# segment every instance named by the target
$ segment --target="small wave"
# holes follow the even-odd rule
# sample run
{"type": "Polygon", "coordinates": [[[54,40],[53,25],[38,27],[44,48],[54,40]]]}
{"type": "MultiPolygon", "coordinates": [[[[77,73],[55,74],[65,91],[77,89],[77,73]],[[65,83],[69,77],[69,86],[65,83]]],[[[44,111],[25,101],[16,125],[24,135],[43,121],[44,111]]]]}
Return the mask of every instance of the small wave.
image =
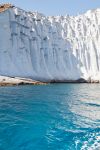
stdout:
{"type": "Polygon", "coordinates": [[[85,103],[90,106],[100,107],[100,104],[92,103],[85,103]]]}

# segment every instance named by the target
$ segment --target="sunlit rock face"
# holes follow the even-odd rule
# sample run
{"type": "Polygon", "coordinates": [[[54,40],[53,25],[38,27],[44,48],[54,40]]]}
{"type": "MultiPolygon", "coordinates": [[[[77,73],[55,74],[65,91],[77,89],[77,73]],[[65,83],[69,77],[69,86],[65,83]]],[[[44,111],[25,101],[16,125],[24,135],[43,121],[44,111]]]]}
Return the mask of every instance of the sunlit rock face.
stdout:
{"type": "Polygon", "coordinates": [[[38,80],[45,81],[53,81],[51,80],[60,81],[66,81],[77,80],[82,78],[86,80],[100,80],[100,9],[89,11],[86,13],[75,17],[73,16],[53,16],[47,17],[39,13],[35,12],[33,13],[25,11],[15,7],[12,7],[0,13],[0,75],[26,77],[38,80]]]}

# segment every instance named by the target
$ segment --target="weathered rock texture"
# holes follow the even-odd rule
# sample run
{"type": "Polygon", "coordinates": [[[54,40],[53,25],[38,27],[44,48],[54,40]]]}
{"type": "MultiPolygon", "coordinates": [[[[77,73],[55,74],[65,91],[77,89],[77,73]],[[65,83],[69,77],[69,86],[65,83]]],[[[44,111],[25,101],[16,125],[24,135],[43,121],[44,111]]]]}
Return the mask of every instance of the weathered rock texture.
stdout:
{"type": "Polygon", "coordinates": [[[47,17],[41,14],[36,12],[32,13],[33,12],[27,12],[21,9],[15,7],[8,4],[9,5],[0,6],[0,66],[0,75],[10,76],[17,77],[15,76],[31,78],[36,80],[58,82],[64,81],[65,82],[75,81],[80,82],[86,81],[91,82],[100,82],[100,9],[90,10],[84,14],[76,16],[77,17],[66,15],[68,16],[51,16],[47,17]]]}

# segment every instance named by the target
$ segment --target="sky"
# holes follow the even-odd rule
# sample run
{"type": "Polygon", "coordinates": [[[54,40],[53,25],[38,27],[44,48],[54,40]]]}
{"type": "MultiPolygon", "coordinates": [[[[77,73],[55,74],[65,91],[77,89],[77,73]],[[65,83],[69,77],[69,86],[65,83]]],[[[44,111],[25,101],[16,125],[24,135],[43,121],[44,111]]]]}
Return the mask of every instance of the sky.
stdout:
{"type": "Polygon", "coordinates": [[[65,14],[74,15],[81,14],[85,12],[90,9],[100,8],[100,0],[0,0],[0,3],[4,3],[8,2],[16,6],[29,11],[37,11],[46,15],[67,15],[65,14]]]}

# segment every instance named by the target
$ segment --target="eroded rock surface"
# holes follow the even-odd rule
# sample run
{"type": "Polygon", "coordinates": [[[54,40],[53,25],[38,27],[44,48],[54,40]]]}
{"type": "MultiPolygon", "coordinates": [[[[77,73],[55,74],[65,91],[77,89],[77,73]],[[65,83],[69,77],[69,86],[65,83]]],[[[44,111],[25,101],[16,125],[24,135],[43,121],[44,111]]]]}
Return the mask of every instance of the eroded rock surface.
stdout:
{"type": "Polygon", "coordinates": [[[0,75],[11,76],[16,77],[16,76],[28,78],[31,78],[35,80],[48,81],[78,81],[82,79],[85,81],[100,81],[100,9],[90,10],[84,14],[76,16],[49,16],[47,17],[42,14],[35,12],[27,12],[19,8],[9,5],[6,7],[0,7],[0,67],[0,75]],[[1,10],[2,9],[5,11],[1,12],[1,10]]]}

